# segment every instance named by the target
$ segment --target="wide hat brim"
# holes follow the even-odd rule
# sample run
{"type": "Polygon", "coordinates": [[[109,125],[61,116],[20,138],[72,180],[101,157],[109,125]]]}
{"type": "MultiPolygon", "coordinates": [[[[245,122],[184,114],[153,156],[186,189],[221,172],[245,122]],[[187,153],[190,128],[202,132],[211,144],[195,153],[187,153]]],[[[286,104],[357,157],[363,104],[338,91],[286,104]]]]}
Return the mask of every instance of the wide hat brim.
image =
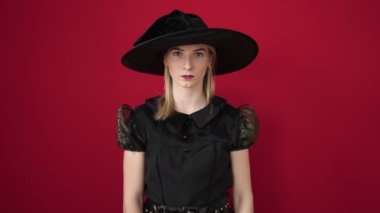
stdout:
{"type": "Polygon", "coordinates": [[[143,42],[135,46],[122,57],[122,64],[127,67],[133,70],[149,74],[164,75],[163,54],[170,48],[183,45],[192,44],[207,44],[214,47],[217,55],[214,73],[215,75],[219,75],[229,73],[240,70],[250,64],[254,60],[258,53],[258,46],[255,40],[241,32],[227,29],[217,28],[207,28],[203,29],[195,29],[165,34],[143,42]]]}

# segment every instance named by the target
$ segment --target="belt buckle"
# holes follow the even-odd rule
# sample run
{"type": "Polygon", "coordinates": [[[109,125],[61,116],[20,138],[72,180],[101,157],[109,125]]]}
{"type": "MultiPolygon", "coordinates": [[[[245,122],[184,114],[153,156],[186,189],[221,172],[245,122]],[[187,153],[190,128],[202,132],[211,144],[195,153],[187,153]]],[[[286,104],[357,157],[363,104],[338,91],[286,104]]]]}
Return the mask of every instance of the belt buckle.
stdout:
{"type": "Polygon", "coordinates": [[[181,212],[186,213],[197,213],[198,211],[198,207],[182,207],[181,210],[181,212]]]}
{"type": "Polygon", "coordinates": [[[155,212],[162,212],[159,210],[163,209],[162,210],[163,213],[166,213],[166,207],[163,205],[154,205],[155,209],[155,212]]]}

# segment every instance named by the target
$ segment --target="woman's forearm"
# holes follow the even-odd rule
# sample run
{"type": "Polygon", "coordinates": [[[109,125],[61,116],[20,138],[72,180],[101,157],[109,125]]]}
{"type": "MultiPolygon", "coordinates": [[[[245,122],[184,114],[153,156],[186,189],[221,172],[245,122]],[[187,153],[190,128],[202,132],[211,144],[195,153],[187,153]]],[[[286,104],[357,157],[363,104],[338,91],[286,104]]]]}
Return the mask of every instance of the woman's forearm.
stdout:
{"type": "Polygon", "coordinates": [[[231,152],[231,158],[234,182],[233,187],[233,192],[235,211],[237,213],[254,213],[253,197],[253,193],[251,184],[250,169],[249,153],[247,149],[243,150],[231,152]]]}
{"type": "Polygon", "coordinates": [[[143,210],[143,199],[144,191],[143,193],[144,183],[144,165],[145,157],[144,153],[138,152],[128,151],[124,151],[123,174],[123,213],[141,213],[143,210]]]}
{"type": "Polygon", "coordinates": [[[234,195],[234,209],[236,213],[253,213],[254,211],[254,206],[253,197],[252,193],[247,193],[243,195],[234,195]]]}
{"type": "Polygon", "coordinates": [[[123,206],[123,213],[139,213],[143,212],[143,201],[142,196],[140,200],[140,198],[136,199],[124,199],[123,206]]]}

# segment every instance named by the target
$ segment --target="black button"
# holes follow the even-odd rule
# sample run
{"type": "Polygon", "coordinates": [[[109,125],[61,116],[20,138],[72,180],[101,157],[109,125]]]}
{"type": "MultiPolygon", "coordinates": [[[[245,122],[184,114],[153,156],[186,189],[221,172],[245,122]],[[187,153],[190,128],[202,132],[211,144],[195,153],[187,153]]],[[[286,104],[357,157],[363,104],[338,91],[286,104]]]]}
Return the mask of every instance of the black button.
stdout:
{"type": "Polygon", "coordinates": [[[186,139],[188,138],[187,135],[183,135],[183,139],[187,140],[186,139]]]}
{"type": "Polygon", "coordinates": [[[183,151],[187,153],[188,152],[189,152],[191,151],[187,148],[183,148],[185,149],[183,151]]]}

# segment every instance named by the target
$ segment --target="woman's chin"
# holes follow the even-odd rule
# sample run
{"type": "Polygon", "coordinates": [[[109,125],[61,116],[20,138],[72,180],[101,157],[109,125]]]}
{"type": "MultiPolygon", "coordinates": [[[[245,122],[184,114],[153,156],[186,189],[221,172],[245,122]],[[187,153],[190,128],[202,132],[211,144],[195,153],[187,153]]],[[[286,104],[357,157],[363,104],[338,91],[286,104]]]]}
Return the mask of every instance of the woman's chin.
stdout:
{"type": "Polygon", "coordinates": [[[178,83],[177,85],[182,88],[187,88],[189,89],[196,88],[196,84],[197,86],[196,82],[186,81],[187,82],[181,81],[183,82],[178,82],[178,83]]]}

